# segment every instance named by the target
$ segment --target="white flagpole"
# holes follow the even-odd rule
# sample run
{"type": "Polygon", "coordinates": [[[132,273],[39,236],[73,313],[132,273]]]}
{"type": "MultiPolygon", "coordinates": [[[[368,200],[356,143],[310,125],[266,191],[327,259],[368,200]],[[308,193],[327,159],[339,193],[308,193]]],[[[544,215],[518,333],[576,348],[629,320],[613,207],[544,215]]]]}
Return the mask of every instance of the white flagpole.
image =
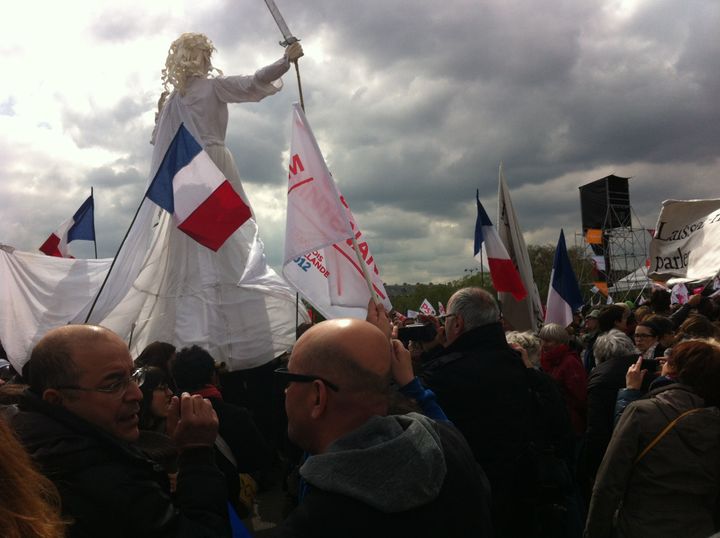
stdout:
{"type": "Polygon", "coordinates": [[[357,257],[359,263],[362,269],[362,272],[368,286],[371,296],[373,300],[376,304],[380,304],[380,300],[378,296],[373,287],[370,275],[368,271],[366,263],[361,254],[356,240],[355,235],[352,235],[352,240],[353,248],[357,257]]]}

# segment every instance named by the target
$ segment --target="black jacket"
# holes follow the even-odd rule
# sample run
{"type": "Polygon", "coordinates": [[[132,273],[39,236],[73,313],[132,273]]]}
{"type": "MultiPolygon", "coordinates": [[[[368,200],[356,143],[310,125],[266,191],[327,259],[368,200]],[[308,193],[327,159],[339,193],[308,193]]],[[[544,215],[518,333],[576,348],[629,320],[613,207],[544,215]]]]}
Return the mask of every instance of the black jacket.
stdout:
{"type": "Polygon", "coordinates": [[[594,368],[588,380],[588,403],[586,435],[579,458],[578,471],[578,479],[584,499],[589,502],[593,484],[596,474],[611,438],[614,426],[614,414],[616,398],[618,390],[625,387],[625,376],[630,365],[636,362],[637,356],[629,356],[612,358],[601,363],[594,368]]]}
{"type": "Polygon", "coordinates": [[[440,405],[448,417],[464,435],[477,460],[486,472],[495,491],[495,484],[506,477],[525,441],[526,430],[523,418],[528,406],[528,397],[525,367],[518,354],[507,344],[502,327],[499,322],[473,329],[461,335],[436,358],[424,366],[423,380],[426,387],[434,392],[440,405]]]}
{"type": "Polygon", "coordinates": [[[272,463],[273,454],[256,425],[248,410],[242,407],[227,403],[218,398],[210,397],[209,399],[218,417],[220,434],[230,449],[235,462],[230,461],[216,445],[215,452],[215,460],[219,468],[226,478],[226,486],[228,494],[228,499],[242,517],[246,517],[248,508],[240,502],[241,485],[238,473],[246,473],[251,474],[266,470],[272,463]]]}
{"type": "Polygon", "coordinates": [[[364,538],[374,536],[413,537],[484,538],[492,535],[489,508],[489,486],[482,470],[476,462],[465,440],[452,425],[409,414],[385,417],[375,417],[358,430],[337,441],[324,454],[309,457],[300,472],[310,485],[308,492],[275,535],[285,538],[364,538]]]}
{"type": "Polygon", "coordinates": [[[557,535],[557,529],[565,527],[564,519],[569,511],[560,508],[560,498],[564,503],[573,484],[568,462],[572,441],[567,411],[557,385],[546,373],[525,367],[518,353],[508,346],[501,323],[493,323],[470,330],[460,336],[424,367],[425,385],[436,394],[438,402],[448,417],[464,435],[490,482],[492,489],[492,514],[496,535],[504,538],[557,535]]]}
{"type": "Polygon", "coordinates": [[[25,447],[44,473],[54,482],[60,492],[63,514],[75,520],[67,535],[72,538],[169,537],[224,537],[230,535],[224,477],[214,464],[212,448],[197,448],[184,451],[179,458],[179,474],[174,503],[166,489],[167,477],[161,467],[150,460],[136,447],[118,440],[59,406],[48,404],[27,390],[20,405],[20,412],[13,417],[12,424],[25,447]]]}

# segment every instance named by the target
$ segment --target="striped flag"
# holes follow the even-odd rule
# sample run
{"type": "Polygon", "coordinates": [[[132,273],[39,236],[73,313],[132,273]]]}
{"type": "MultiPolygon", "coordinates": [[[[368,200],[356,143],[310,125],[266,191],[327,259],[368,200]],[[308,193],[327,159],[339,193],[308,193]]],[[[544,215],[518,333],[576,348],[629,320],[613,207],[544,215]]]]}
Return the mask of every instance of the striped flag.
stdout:
{"type": "Polygon", "coordinates": [[[68,252],[68,243],[77,240],[82,240],[95,241],[94,212],[94,200],[91,194],[83,203],[71,218],[67,220],[54,232],[45,241],[38,249],[48,256],[65,257],[69,257],[68,252]]]}
{"type": "Polygon", "coordinates": [[[546,308],[545,323],[557,323],[565,328],[573,322],[573,313],[584,304],[579,286],[568,256],[563,230],[561,230],[555,254],[546,308]]]}
{"type": "Polygon", "coordinates": [[[161,164],[146,194],[148,198],[173,215],[174,221],[179,229],[204,246],[214,251],[218,250],[228,238],[245,222],[251,217],[251,211],[219,169],[185,127],[181,124],[163,159],[161,164]]]}
{"type": "Polygon", "coordinates": [[[475,229],[474,250],[475,259],[482,264],[481,249],[484,243],[493,285],[498,292],[509,292],[518,301],[522,300],[527,294],[517,269],[509,256],[507,251],[479,199],[479,190],[476,194],[477,208],[477,217],[475,229]]]}

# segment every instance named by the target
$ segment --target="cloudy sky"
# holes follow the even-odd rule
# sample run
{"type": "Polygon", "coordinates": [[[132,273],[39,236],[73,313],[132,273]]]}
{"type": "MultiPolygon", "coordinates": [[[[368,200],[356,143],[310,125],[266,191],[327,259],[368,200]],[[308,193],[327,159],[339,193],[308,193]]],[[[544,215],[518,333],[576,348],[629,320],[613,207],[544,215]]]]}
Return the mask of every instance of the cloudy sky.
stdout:
{"type": "MultiPolygon", "coordinates": [[[[439,281],[456,278],[475,265],[472,255],[476,187],[492,219],[496,219],[498,166],[501,161],[528,243],[554,244],[562,226],[572,245],[581,226],[578,186],[612,173],[630,178],[631,202],[640,224],[653,228],[662,200],[720,197],[720,38],[720,4],[715,0],[586,0],[523,0],[365,0],[352,6],[331,0],[277,1],[291,29],[302,41],[306,54],[300,63],[307,115],[331,170],[370,243],[384,278],[389,283],[439,281]]],[[[281,56],[280,35],[262,0],[146,1],[69,0],[42,3],[42,18],[37,2],[15,3],[0,21],[0,242],[28,251],[36,249],[95,189],[97,238],[100,257],[113,256],[149,181],[150,134],[168,45],[183,31],[206,32],[218,49],[213,62],[227,74],[248,74],[281,56]]],[[[295,75],[289,72],[282,92],[258,104],[232,105],[227,144],[235,156],[258,221],[270,264],[277,269],[282,263],[291,102],[299,100],[295,75]]],[[[76,255],[92,255],[92,245],[72,243],[76,255]]]]}

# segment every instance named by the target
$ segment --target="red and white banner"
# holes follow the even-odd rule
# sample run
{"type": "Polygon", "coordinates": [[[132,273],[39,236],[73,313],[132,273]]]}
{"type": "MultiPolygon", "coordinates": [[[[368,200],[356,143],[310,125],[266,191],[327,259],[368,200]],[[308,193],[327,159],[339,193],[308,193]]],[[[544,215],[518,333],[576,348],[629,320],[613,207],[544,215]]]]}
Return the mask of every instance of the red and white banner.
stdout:
{"type": "Polygon", "coordinates": [[[293,110],[288,187],[288,198],[283,276],[326,318],[351,317],[365,319],[367,312],[367,305],[371,297],[363,268],[368,272],[375,293],[389,312],[391,307],[377,264],[362,233],[358,227],[347,202],[339,192],[325,162],[316,140],[301,108],[295,103],[293,110]],[[353,247],[353,237],[360,253],[360,258],[353,247]]]}
{"type": "Polygon", "coordinates": [[[419,310],[422,314],[428,315],[435,316],[436,312],[431,303],[426,299],[424,299],[423,303],[420,305],[419,310]]]}

